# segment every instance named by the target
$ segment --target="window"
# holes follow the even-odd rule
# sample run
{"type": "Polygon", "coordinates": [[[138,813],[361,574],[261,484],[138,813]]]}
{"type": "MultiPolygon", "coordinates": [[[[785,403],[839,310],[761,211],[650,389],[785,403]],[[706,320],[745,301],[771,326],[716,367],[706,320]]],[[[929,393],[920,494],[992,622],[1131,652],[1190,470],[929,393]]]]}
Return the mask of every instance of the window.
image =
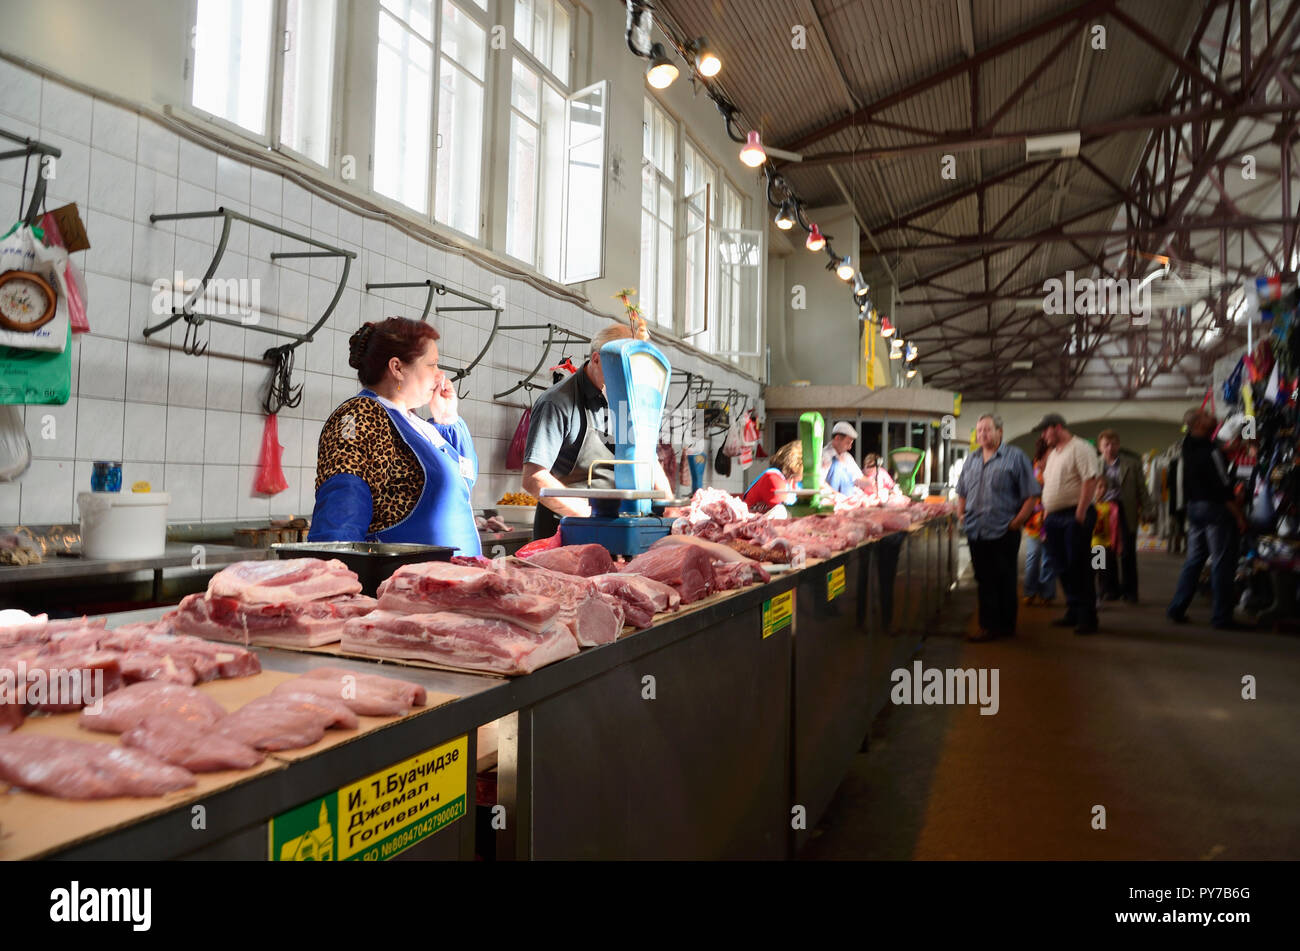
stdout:
{"type": "Polygon", "coordinates": [[[716,318],[710,329],[709,348],[714,353],[733,357],[758,356],[760,351],[760,294],[763,258],[763,235],[761,231],[745,230],[746,202],[737,189],[724,182],[721,191],[720,223],[714,248],[718,288],[716,318]]]}
{"type": "Polygon", "coordinates": [[[670,117],[648,97],[644,102],[643,125],[642,212],[640,285],[638,289],[638,303],[643,313],[661,326],[673,328],[674,174],[676,155],[676,127],[670,117]]]}
{"type": "Polygon", "coordinates": [[[480,206],[486,63],[487,59],[487,30],[456,5],[444,0],[441,26],[438,125],[437,187],[435,205],[437,219],[464,233],[477,237],[480,230],[480,206]]]}
{"type": "Polygon", "coordinates": [[[191,104],[220,123],[231,125],[271,146],[283,147],[324,167],[330,159],[337,10],[337,0],[195,0],[191,104]]]}
{"type": "Polygon", "coordinates": [[[333,106],[333,72],[336,12],[336,0],[286,0],[281,87],[280,142],[319,165],[328,166],[330,157],[330,119],[333,106]]]}
{"type": "Polygon", "coordinates": [[[711,287],[709,253],[711,232],[718,224],[716,215],[718,206],[716,175],[713,167],[689,141],[685,143],[683,159],[684,225],[684,337],[690,337],[706,332],[711,301],[715,296],[711,287]]]}
{"type": "Polygon", "coordinates": [[[569,65],[571,44],[570,31],[571,16],[565,6],[557,0],[515,0],[514,37],[517,43],[530,54],[563,85],[567,86],[570,80],[569,65]]]}
{"type": "Polygon", "coordinates": [[[382,0],[379,18],[374,150],[373,155],[373,186],[376,191],[423,213],[427,213],[432,122],[433,12],[431,0],[382,0]]]}
{"type": "Polygon", "coordinates": [[[194,34],[194,63],[191,101],[197,108],[260,136],[268,132],[269,81],[271,74],[271,41],[274,12],[273,0],[197,0],[194,34]]]}
{"type": "Polygon", "coordinates": [[[558,279],[563,208],[563,165],[566,105],[564,96],[517,57],[512,65],[510,129],[509,133],[510,171],[507,223],[507,254],[534,264],[546,275],[558,279]]]}

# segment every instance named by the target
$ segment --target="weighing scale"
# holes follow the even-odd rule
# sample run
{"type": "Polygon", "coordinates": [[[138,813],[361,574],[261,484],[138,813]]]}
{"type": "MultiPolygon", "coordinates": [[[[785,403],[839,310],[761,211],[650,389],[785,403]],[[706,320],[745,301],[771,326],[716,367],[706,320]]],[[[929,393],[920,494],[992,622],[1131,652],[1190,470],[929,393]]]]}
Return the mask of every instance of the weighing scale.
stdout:
{"type": "Polygon", "coordinates": [[[914,447],[901,447],[890,452],[890,462],[895,471],[895,480],[899,488],[904,494],[911,496],[914,490],[916,479],[921,470],[921,464],[925,455],[925,451],[914,447]]]}
{"type": "Polygon", "coordinates": [[[585,498],[592,504],[592,517],[565,517],[559,523],[564,545],[598,543],[615,555],[635,556],[647,550],[654,542],[670,533],[674,519],[652,515],[651,500],[671,501],[653,488],[662,413],[672,368],[660,350],[647,341],[624,339],[605,344],[600,351],[606,394],[615,443],[614,460],[594,463],[588,473],[588,487],[595,466],[614,465],[615,488],[544,488],[541,497],[585,498]]]}
{"type": "Polygon", "coordinates": [[[802,488],[794,492],[800,501],[787,507],[789,514],[793,517],[805,516],[833,509],[832,505],[822,500],[820,496],[822,486],[820,466],[825,428],[824,418],[817,412],[808,412],[801,415],[799,422],[799,431],[802,448],[803,467],[802,488]]]}

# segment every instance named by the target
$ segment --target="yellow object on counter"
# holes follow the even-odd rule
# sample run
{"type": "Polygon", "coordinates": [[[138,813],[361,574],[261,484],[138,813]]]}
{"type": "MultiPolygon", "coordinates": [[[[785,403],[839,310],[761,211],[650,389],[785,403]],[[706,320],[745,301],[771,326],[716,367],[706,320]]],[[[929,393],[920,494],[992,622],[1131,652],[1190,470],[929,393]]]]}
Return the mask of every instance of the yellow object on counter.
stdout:
{"type": "Polygon", "coordinates": [[[495,504],[502,505],[527,506],[535,506],[539,504],[537,499],[530,494],[525,492],[508,492],[495,504]]]}
{"type": "Polygon", "coordinates": [[[151,484],[147,481],[138,481],[132,484],[131,491],[134,493],[147,493],[151,492],[151,484]]]}

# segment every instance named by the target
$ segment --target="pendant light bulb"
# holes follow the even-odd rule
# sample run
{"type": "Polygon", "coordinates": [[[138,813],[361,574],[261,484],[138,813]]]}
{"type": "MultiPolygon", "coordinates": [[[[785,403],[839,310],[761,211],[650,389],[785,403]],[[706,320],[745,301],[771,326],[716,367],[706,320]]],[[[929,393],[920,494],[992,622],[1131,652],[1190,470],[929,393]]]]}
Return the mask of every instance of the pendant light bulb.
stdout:
{"type": "Polygon", "coordinates": [[[781,230],[786,231],[791,230],[795,222],[792,203],[788,198],[782,202],[779,210],[774,220],[777,227],[781,230]]]}
{"type": "Polygon", "coordinates": [[[888,338],[894,335],[895,329],[888,317],[886,316],[881,319],[881,333],[882,337],[888,338]]]}
{"type": "Polygon", "coordinates": [[[745,146],[741,149],[740,158],[744,164],[752,168],[756,168],[762,165],[766,160],[766,155],[763,149],[758,131],[749,131],[745,146]]]}
{"type": "Polygon", "coordinates": [[[652,87],[658,89],[666,89],[678,77],[679,69],[668,57],[662,43],[655,43],[652,47],[650,57],[651,62],[646,71],[647,80],[652,87]]]}
{"type": "Polygon", "coordinates": [[[693,45],[696,68],[701,76],[712,78],[720,72],[722,65],[720,58],[708,43],[707,38],[699,37],[693,45]]]}
{"type": "Polygon", "coordinates": [[[852,280],[856,272],[851,262],[850,257],[846,255],[840,261],[836,268],[836,273],[839,278],[846,282],[852,280]]]}
{"type": "Polygon", "coordinates": [[[911,379],[915,377],[917,371],[914,367],[910,368],[906,371],[906,378],[911,379]]]}
{"type": "Polygon", "coordinates": [[[826,244],[826,240],[820,231],[818,224],[812,224],[810,232],[806,241],[806,248],[810,251],[816,252],[822,250],[826,244]]]}

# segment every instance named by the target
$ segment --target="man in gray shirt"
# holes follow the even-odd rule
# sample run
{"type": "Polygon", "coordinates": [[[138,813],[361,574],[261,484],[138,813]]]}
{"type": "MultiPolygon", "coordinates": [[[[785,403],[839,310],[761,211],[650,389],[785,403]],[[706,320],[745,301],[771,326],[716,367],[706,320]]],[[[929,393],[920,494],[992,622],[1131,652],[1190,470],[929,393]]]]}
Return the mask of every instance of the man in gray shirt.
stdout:
{"type": "Polygon", "coordinates": [[[1021,450],[1004,444],[1002,421],[992,414],[984,414],[977,421],[976,436],[981,450],[972,454],[963,465],[957,486],[958,512],[965,529],[977,585],[979,631],[967,638],[976,642],[1014,636],[1017,613],[1017,562],[1022,528],[1033,509],[1040,490],[1030,462],[1021,450]]]}

